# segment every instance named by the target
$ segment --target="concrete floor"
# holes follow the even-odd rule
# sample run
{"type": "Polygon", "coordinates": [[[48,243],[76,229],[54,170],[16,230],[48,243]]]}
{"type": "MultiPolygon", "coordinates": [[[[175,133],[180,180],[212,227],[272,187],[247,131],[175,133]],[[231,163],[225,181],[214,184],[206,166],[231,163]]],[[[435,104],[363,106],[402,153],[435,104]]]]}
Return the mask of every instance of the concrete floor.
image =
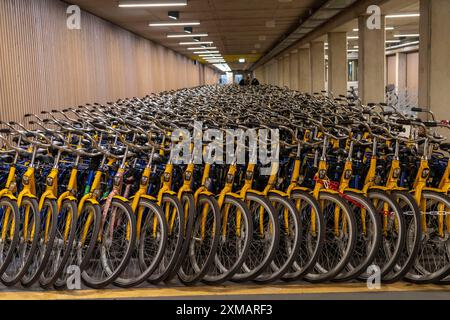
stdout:
{"type": "Polygon", "coordinates": [[[403,300],[407,299],[430,300],[450,300],[450,286],[422,285],[415,285],[407,283],[399,283],[388,285],[382,285],[381,290],[370,290],[362,283],[340,284],[328,284],[314,285],[306,283],[287,284],[280,283],[264,286],[260,286],[249,284],[245,285],[227,284],[223,286],[207,286],[201,285],[193,287],[187,287],[176,285],[153,287],[143,286],[139,288],[123,290],[113,287],[103,290],[92,290],[83,288],[79,291],[44,291],[38,288],[29,289],[15,288],[0,288],[0,299],[11,300],[62,300],[81,299],[85,300],[96,299],[139,299],[174,300],[178,299],[201,300],[325,300],[382,300],[386,299],[403,300]]]}

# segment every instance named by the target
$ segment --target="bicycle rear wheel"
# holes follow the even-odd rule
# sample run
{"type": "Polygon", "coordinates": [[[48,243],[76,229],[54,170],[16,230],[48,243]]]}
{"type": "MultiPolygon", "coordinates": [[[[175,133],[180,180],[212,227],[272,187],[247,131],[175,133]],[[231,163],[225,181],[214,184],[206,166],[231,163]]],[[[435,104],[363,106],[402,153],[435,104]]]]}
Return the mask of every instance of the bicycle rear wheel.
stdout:
{"type": "Polygon", "coordinates": [[[136,223],[135,216],[130,206],[124,201],[114,198],[111,202],[109,209],[102,218],[102,222],[100,238],[97,242],[93,253],[85,269],[82,273],[82,279],[85,284],[91,288],[100,289],[112,284],[120,275],[127,265],[131,256],[136,240],[136,223]]]}
{"type": "Polygon", "coordinates": [[[0,277],[8,266],[11,261],[13,257],[14,251],[19,242],[20,234],[20,219],[19,210],[17,205],[17,201],[10,199],[5,197],[5,198],[0,199],[0,277]]]}
{"type": "Polygon", "coordinates": [[[356,239],[356,222],[351,210],[346,201],[345,201],[337,195],[326,192],[321,192],[319,196],[319,201],[325,222],[325,239],[323,247],[320,253],[316,264],[309,274],[305,275],[304,279],[310,282],[316,283],[331,280],[341,272],[345,268],[349,261],[355,245],[356,239]],[[337,220],[335,214],[338,210],[339,217],[337,220]]]}
{"type": "Polygon", "coordinates": [[[211,196],[203,195],[199,195],[193,227],[189,241],[189,248],[186,256],[178,272],[179,281],[186,285],[191,285],[201,280],[208,271],[214,259],[219,242],[220,232],[220,210],[216,199],[211,196]]]}

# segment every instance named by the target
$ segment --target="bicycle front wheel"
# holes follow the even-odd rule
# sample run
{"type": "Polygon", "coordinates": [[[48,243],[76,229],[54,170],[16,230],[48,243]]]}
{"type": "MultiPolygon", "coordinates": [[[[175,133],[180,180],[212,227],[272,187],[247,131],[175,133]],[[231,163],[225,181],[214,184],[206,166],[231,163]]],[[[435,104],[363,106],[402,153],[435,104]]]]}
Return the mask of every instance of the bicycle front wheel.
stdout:
{"type": "Polygon", "coordinates": [[[325,239],[323,247],[320,253],[316,264],[312,270],[304,277],[307,281],[315,283],[322,282],[334,279],[347,265],[351,257],[356,241],[356,222],[352,212],[346,201],[345,201],[337,195],[326,192],[321,192],[319,196],[319,203],[324,217],[325,225],[325,239]]]}
{"type": "Polygon", "coordinates": [[[348,203],[353,212],[356,222],[357,235],[354,249],[348,264],[342,272],[332,280],[342,282],[351,280],[366,272],[367,268],[374,260],[380,246],[382,234],[381,233],[381,220],[370,200],[363,196],[354,192],[344,192],[348,198],[348,203]]]}
{"type": "Polygon", "coordinates": [[[29,266],[32,262],[33,258],[38,246],[40,229],[41,226],[37,200],[33,198],[24,197],[19,208],[20,222],[20,228],[19,232],[20,238],[18,245],[14,249],[12,258],[1,278],[2,283],[7,286],[13,286],[19,282],[24,274],[26,273],[29,266]]]}
{"type": "Polygon", "coordinates": [[[302,231],[301,221],[297,210],[293,202],[289,199],[274,193],[269,195],[269,202],[273,205],[278,221],[280,238],[279,239],[279,244],[271,263],[265,271],[255,279],[256,282],[261,283],[267,283],[275,281],[281,278],[290,268],[296,259],[300,248],[300,242],[302,231]]]}
{"type": "Polygon", "coordinates": [[[76,201],[71,201],[67,199],[62,202],[61,208],[58,214],[55,239],[48,262],[40,277],[40,286],[46,289],[50,288],[57,280],[63,271],[70,256],[75,238],[77,215],[77,205],[76,201]]]}
{"type": "Polygon", "coordinates": [[[163,197],[161,207],[168,226],[168,233],[166,249],[164,250],[164,254],[156,269],[150,277],[148,281],[154,284],[167,280],[173,272],[176,272],[175,268],[177,267],[179,257],[182,251],[184,243],[183,228],[185,225],[185,219],[182,205],[180,201],[176,196],[165,194],[163,197]]]}
{"type": "Polygon", "coordinates": [[[158,266],[163,257],[167,242],[167,236],[168,230],[167,223],[161,208],[154,202],[147,199],[141,199],[136,211],[137,219],[137,229],[138,237],[131,257],[125,269],[120,276],[115,280],[114,284],[120,287],[127,288],[136,286],[147,280],[158,266]]]}
{"type": "Polygon", "coordinates": [[[312,269],[316,263],[323,246],[325,235],[325,224],[323,215],[320,211],[319,203],[309,194],[306,192],[298,190],[294,192],[291,196],[297,210],[299,212],[303,230],[300,241],[300,249],[294,262],[288,272],[283,275],[282,280],[287,281],[294,281],[300,279],[312,269]]]}
{"type": "Polygon", "coordinates": [[[417,283],[432,283],[443,279],[442,283],[449,282],[450,278],[446,278],[450,272],[450,258],[449,233],[446,229],[445,224],[448,228],[449,217],[447,214],[450,208],[450,199],[446,195],[431,191],[423,191],[420,205],[421,215],[421,222],[427,227],[422,232],[420,247],[413,267],[406,277],[409,281],[417,283]],[[440,233],[440,227],[444,229],[440,233]]]}
{"type": "Polygon", "coordinates": [[[193,227],[189,241],[189,247],[186,258],[184,260],[178,273],[179,280],[186,285],[191,285],[201,280],[208,271],[214,259],[219,242],[220,232],[220,210],[216,199],[211,196],[203,195],[199,195],[193,227]]]}
{"type": "Polygon", "coordinates": [[[204,283],[215,284],[222,283],[231,279],[234,275],[241,267],[246,259],[249,251],[253,232],[253,227],[249,210],[243,201],[231,196],[226,196],[222,208],[221,208],[220,238],[214,260],[208,272],[203,278],[204,283]]]}
{"type": "Polygon", "coordinates": [[[136,240],[136,223],[135,216],[130,206],[125,202],[119,199],[113,198],[109,207],[102,218],[102,223],[100,231],[100,238],[97,242],[92,256],[82,274],[82,279],[86,285],[92,288],[99,289],[103,288],[113,283],[120,275],[126,267],[131,256],[136,240]]]}
{"type": "Polygon", "coordinates": [[[0,233],[1,231],[0,240],[0,277],[8,266],[11,261],[13,257],[14,251],[19,242],[20,232],[20,218],[18,206],[16,201],[8,198],[2,198],[0,201],[0,233]]]}
{"type": "Polygon", "coordinates": [[[244,263],[238,272],[234,275],[232,280],[236,282],[243,282],[253,280],[263,273],[269,266],[273,259],[278,248],[280,236],[279,227],[279,222],[276,209],[272,205],[269,200],[262,196],[252,192],[248,192],[246,196],[246,203],[249,209],[252,225],[251,249],[248,253],[244,263]]]}

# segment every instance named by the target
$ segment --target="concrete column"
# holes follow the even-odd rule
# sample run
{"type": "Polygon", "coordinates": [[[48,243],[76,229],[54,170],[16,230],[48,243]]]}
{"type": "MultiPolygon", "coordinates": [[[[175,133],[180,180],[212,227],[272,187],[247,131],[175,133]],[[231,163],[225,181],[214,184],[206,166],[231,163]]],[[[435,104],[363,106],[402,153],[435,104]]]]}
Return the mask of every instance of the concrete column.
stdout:
{"type": "MultiPolygon", "coordinates": [[[[423,108],[427,108],[435,113],[437,119],[442,120],[450,118],[449,108],[450,96],[450,38],[448,35],[450,28],[450,1],[446,0],[420,0],[420,35],[419,58],[419,106],[423,108]]],[[[448,131],[442,133],[448,136],[448,131]]]]}
{"type": "Polygon", "coordinates": [[[336,98],[339,94],[346,95],[347,91],[348,72],[347,49],[347,34],[344,32],[333,32],[328,34],[329,51],[328,80],[328,90],[333,93],[336,98]]]}
{"type": "Polygon", "coordinates": [[[285,55],[283,59],[283,86],[290,88],[290,57],[289,55],[285,55]]]}
{"type": "Polygon", "coordinates": [[[282,87],[284,84],[284,67],[283,58],[279,58],[278,60],[277,58],[278,72],[278,76],[277,85],[282,87]]]}
{"type": "Polygon", "coordinates": [[[311,89],[312,93],[316,92],[320,92],[325,90],[325,57],[324,42],[311,42],[310,45],[311,72],[311,89]]]}
{"type": "Polygon", "coordinates": [[[404,53],[397,53],[396,56],[396,80],[395,84],[398,91],[401,92],[405,91],[407,86],[407,55],[404,53]]]}
{"type": "Polygon", "coordinates": [[[376,103],[385,101],[386,75],[386,66],[385,41],[386,37],[385,26],[385,19],[382,15],[381,22],[381,28],[372,30],[367,28],[367,16],[360,16],[358,20],[359,24],[359,39],[358,88],[359,95],[364,105],[371,102],[376,103]]]}
{"type": "Polygon", "coordinates": [[[310,49],[308,48],[300,48],[298,53],[299,57],[299,91],[307,93],[311,93],[311,70],[310,49]]]}
{"type": "Polygon", "coordinates": [[[299,65],[298,50],[294,50],[290,55],[290,83],[291,87],[289,87],[293,90],[299,90],[299,65]]]}

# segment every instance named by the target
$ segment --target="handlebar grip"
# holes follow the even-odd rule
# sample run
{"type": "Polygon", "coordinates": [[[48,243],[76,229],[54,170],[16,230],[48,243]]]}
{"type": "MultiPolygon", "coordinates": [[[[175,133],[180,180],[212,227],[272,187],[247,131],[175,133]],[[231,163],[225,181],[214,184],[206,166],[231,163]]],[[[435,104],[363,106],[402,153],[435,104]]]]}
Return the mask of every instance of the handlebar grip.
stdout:
{"type": "Polygon", "coordinates": [[[422,108],[414,107],[410,109],[412,110],[410,111],[417,112],[424,112],[424,109],[422,108]]]}
{"type": "Polygon", "coordinates": [[[406,125],[411,125],[411,120],[403,119],[399,119],[395,122],[397,122],[397,124],[406,125]]]}
{"type": "Polygon", "coordinates": [[[426,127],[433,128],[437,127],[438,125],[438,123],[434,121],[424,121],[423,123],[426,127]]]}
{"type": "Polygon", "coordinates": [[[0,131],[0,133],[9,134],[11,133],[11,130],[7,128],[1,128],[0,131]]]}

